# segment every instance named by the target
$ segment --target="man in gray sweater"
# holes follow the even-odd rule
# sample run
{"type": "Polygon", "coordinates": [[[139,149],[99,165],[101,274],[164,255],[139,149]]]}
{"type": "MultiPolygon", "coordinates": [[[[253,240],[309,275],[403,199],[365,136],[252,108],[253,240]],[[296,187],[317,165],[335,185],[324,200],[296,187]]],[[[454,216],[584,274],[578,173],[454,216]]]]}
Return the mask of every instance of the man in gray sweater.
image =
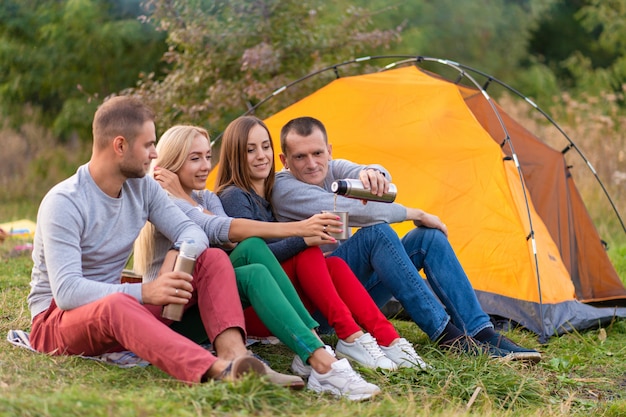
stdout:
{"type": "Polygon", "coordinates": [[[361,228],[343,243],[323,248],[347,262],[378,305],[382,306],[394,295],[418,326],[444,349],[454,349],[473,354],[484,353],[493,357],[538,362],[541,357],[539,352],[519,346],[507,338],[495,332],[488,316],[482,309],[469,281],[448,241],[446,225],[436,216],[415,208],[405,207],[396,203],[362,202],[354,199],[342,198],[336,200],[330,188],[334,181],[346,178],[358,179],[374,194],[381,195],[387,190],[391,178],[389,173],[380,165],[359,165],[346,160],[332,160],[325,127],[319,120],[309,117],[301,117],[289,121],[281,130],[281,160],[285,168],[277,173],[272,196],[272,202],[279,220],[288,221],[299,220],[336,206],[337,211],[349,211],[349,226],[361,228]],[[412,220],[417,227],[400,240],[388,223],[412,220]],[[418,272],[423,269],[431,286],[426,284],[418,272]]]}
{"type": "Polygon", "coordinates": [[[102,104],[96,112],[93,123],[93,149],[90,161],[77,169],[76,174],[52,188],[44,198],[39,209],[34,245],[31,287],[28,302],[32,317],[31,344],[37,351],[59,355],[97,355],[116,350],[128,349],[179,380],[192,383],[215,379],[235,379],[247,372],[265,373],[262,362],[248,355],[244,344],[245,334],[244,320],[233,271],[227,256],[216,260],[209,251],[223,252],[218,249],[208,249],[207,235],[175,206],[166,193],[152,178],[146,177],[151,161],[156,157],[154,113],[138,100],[128,97],[115,97],[102,104]],[[191,239],[205,251],[198,258],[194,275],[171,271],[177,252],[170,250],[157,280],[147,283],[121,283],[120,279],[138,233],[148,219],[173,243],[191,239]],[[235,358],[231,361],[218,358],[202,347],[172,330],[160,315],[162,306],[170,303],[191,305],[198,304],[208,334],[216,334],[213,342],[219,356],[235,358]]]}

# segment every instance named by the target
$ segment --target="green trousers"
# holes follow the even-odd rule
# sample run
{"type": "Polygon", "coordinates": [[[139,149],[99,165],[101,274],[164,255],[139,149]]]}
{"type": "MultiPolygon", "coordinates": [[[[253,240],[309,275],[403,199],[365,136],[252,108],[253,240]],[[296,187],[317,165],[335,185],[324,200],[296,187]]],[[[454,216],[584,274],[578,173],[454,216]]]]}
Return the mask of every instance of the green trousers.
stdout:
{"type": "MultiPolygon", "coordinates": [[[[243,308],[252,306],[263,323],[277,338],[300,356],[306,362],[314,350],[323,347],[323,343],[312,331],[318,324],[311,316],[302,303],[295,289],[279,263],[261,238],[249,238],[239,243],[229,256],[234,267],[239,293],[243,308]]],[[[196,305],[186,311],[182,321],[172,323],[171,328],[198,343],[206,343],[208,339],[196,305]]]]}
{"type": "Polygon", "coordinates": [[[252,306],[261,320],[270,331],[281,341],[300,356],[306,362],[313,351],[323,346],[323,342],[311,331],[320,325],[311,316],[304,306],[291,282],[281,266],[262,239],[258,238],[249,238],[239,243],[229,256],[235,270],[238,289],[243,308],[252,306]]]}

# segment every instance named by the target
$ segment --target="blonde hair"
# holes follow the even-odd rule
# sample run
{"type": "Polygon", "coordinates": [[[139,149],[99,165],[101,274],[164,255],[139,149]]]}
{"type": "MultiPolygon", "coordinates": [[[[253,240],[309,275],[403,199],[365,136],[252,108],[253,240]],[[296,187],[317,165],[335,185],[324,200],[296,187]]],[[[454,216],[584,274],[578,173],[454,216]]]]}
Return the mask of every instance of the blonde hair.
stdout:
{"type": "MultiPolygon", "coordinates": [[[[181,125],[170,127],[160,138],[156,146],[158,157],[152,161],[150,172],[152,174],[155,166],[166,169],[174,173],[178,172],[184,164],[192,146],[193,139],[198,135],[205,137],[210,146],[210,138],[207,130],[197,126],[181,125]]],[[[151,265],[153,259],[155,243],[155,235],[156,231],[152,223],[146,222],[134,244],[134,251],[133,268],[134,272],[141,275],[145,275],[148,271],[151,265]]]]}

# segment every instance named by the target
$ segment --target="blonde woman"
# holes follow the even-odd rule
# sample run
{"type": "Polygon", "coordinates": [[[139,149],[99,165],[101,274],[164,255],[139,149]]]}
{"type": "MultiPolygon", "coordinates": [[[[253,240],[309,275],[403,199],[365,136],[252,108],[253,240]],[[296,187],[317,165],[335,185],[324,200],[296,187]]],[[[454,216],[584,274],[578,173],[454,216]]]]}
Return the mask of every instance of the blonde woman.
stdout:
{"type": "MultiPolygon", "coordinates": [[[[275,258],[262,240],[253,236],[270,237],[304,235],[328,239],[324,232],[325,224],[339,231],[340,222],[332,215],[318,215],[306,220],[276,227],[260,222],[243,219],[233,219],[226,216],[217,197],[205,188],[206,179],[211,169],[211,151],[208,133],[204,129],[191,126],[175,126],[164,132],[157,145],[158,156],[153,162],[153,174],[158,183],[169,192],[174,201],[188,217],[204,229],[211,245],[219,245],[232,250],[230,257],[235,273],[241,300],[244,307],[252,306],[270,331],[297,354],[301,361],[312,368],[307,387],[317,392],[328,392],[354,400],[363,400],[381,392],[376,385],[368,383],[354,371],[345,359],[339,360],[327,349],[314,331],[318,326],[301,302],[296,291],[275,258]]],[[[147,224],[135,248],[135,263],[148,280],[155,276],[160,267],[162,256],[158,251],[153,257],[151,248],[159,247],[164,238],[147,224]]]]}

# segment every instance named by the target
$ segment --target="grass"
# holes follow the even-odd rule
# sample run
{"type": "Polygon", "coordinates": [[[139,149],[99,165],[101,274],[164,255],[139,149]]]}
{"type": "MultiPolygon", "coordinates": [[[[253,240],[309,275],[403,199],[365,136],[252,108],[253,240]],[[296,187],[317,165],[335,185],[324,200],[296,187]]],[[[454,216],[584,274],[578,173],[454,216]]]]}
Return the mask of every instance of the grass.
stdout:
{"type": "MultiPolygon", "coordinates": [[[[435,368],[429,372],[406,370],[388,373],[361,370],[366,379],[379,385],[384,393],[371,401],[354,403],[306,391],[296,392],[274,387],[260,379],[250,378],[238,384],[212,383],[191,386],[177,382],[154,367],[123,369],[86,359],[37,354],[0,341],[0,416],[144,416],[157,415],[180,416],[237,415],[242,416],[296,415],[319,416],[337,415],[354,416],[410,415],[421,416],[620,416],[626,414],[626,321],[616,321],[604,329],[564,335],[540,346],[533,334],[520,330],[513,330],[507,334],[516,341],[542,350],[544,361],[534,366],[518,363],[502,363],[482,358],[474,358],[443,353],[432,345],[427,338],[412,322],[393,320],[401,334],[417,346],[418,351],[435,368]]],[[[28,256],[11,254],[9,240],[0,249],[0,334],[4,337],[9,329],[29,329],[30,318],[26,303],[29,286],[31,261],[28,256]]],[[[268,360],[278,371],[287,371],[293,355],[282,345],[254,345],[251,349],[268,360]]],[[[324,336],[330,344],[335,343],[334,336],[324,336]]]]}
{"type": "MultiPolygon", "coordinates": [[[[573,333],[551,339],[546,345],[539,345],[535,336],[521,330],[513,330],[507,334],[516,341],[542,351],[544,360],[536,366],[443,354],[430,343],[425,335],[412,323],[394,320],[401,334],[417,346],[417,350],[434,368],[430,373],[405,370],[386,374],[363,370],[364,377],[382,387],[383,394],[371,401],[354,403],[305,391],[297,392],[276,388],[258,379],[250,378],[238,384],[216,383],[189,386],[175,381],[154,367],[123,369],[84,359],[36,354],[0,341],[0,416],[94,416],[139,417],[156,415],[177,416],[207,416],[211,415],[262,416],[286,415],[303,416],[386,416],[391,415],[436,416],[621,416],[626,415],[626,321],[616,321],[605,328],[573,333]]],[[[608,100],[602,100],[609,112],[590,102],[574,102],[569,98],[553,115],[573,138],[582,138],[583,142],[578,144],[595,166],[619,209],[626,207],[626,195],[623,183],[626,172],[626,133],[624,116],[614,114],[617,105],[608,100]]],[[[0,246],[0,336],[4,337],[9,329],[29,329],[30,318],[26,303],[29,286],[31,262],[29,257],[9,251],[13,241],[0,246]]],[[[609,255],[621,279],[626,281],[626,237],[597,190],[597,184],[580,168],[572,173],[602,237],[609,242],[609,255]]],[[[34,220],[41,192],[31,192],[26,185],[0,183],[2,190],[26,190],[21,201],[0,192],[0,222],[26,218],[34,220]]],[[[286,372],[293,356],[283,345],[254,345],[252,349],[270,362],[276,370],[286,372]]],[[[564,148],[543,123],[525,113],[524,109],[505,102],[508,113],[560,149],[564,148]]],[[[7,150],[4,161],[22,160],[7,150]]],[[[51,184],[58,179],[46,169],[51,184]]],[[[45,156],[42,161],[53,161],[55,156],[45,156]]],[[[32,142],[43,135],[32,134],[32,142]]],[[[325,337],[330,344],[334,343],[333,337],[325,337]]],[[[578,167],[581,163],[575,160],[571,165],[578,167]]]]}

